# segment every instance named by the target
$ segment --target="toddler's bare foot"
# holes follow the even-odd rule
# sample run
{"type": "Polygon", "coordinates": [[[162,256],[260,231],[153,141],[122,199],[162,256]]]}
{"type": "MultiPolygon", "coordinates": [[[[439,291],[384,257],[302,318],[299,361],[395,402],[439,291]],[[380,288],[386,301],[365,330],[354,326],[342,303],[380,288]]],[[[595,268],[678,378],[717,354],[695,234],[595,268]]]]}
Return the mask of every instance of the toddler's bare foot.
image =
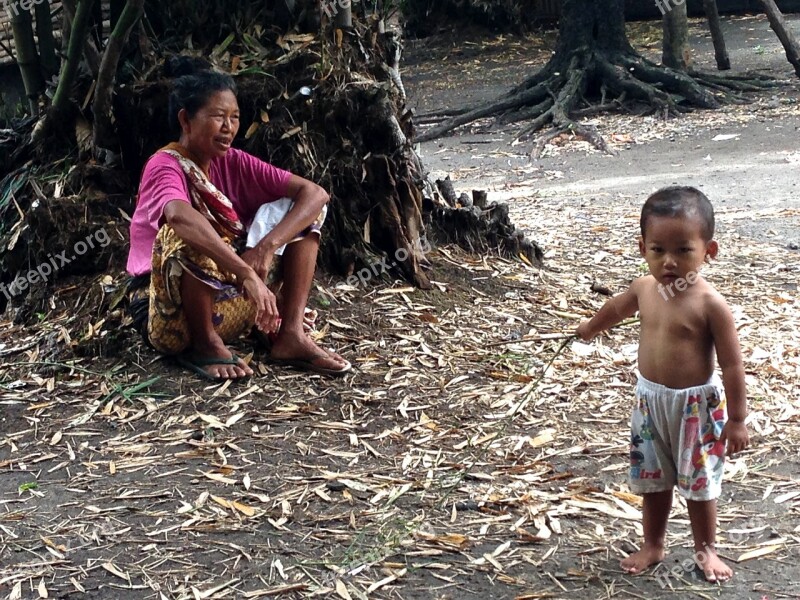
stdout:
{"type": "Polygon", "coordinates": [[[699,567],[703,570],[706,580],[710,582],[725,582],[729,580],[733,577],[733,570],[719,558],[714,549],[707,547],[698,552],[696,559],[699,567]]]}
{"type": "Polygon", "coordinates": [[[621,568],[630,574],[638,574],[642,572],[652,565],[661,562],[665,556],[665,552],[663,546],[656,546],[645,543],[639,551],[632,554],[626,558],[620,561],[621,568]]]}

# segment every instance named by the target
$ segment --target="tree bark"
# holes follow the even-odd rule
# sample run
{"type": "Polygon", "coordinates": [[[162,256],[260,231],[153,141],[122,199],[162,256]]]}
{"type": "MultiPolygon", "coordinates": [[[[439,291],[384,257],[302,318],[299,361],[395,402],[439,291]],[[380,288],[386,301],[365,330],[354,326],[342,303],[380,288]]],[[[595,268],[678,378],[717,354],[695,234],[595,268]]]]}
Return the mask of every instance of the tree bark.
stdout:
{"type": "Polygon", "coordinates": [[[589,48],[608,53],[634,52],[628,41],[625,30],[624,10],[625,4],[624,0],[563,0],[559,25],[559,38],[555,56],[560,56],[562,63],[566,56],[581,48],[589,48]]]}
{"type": "Polygon", "coordinates": [[[17,53],[17,61],[23,81],[30,108],[32,114],[38,114],[38,99],[44,88],[44,81],[41,74],[41,67],[36,47],[30,10],[23,10],[17,2],[11,10],[12,16],[11,21],[12,31],[17,53]]]}
{"type": "Polygon", "coordinates": [[[108,40],[98,74],[93,105],[94,126],[93,135],[93,144],[96,157],[101,149],[117,151],[117,138],[113,123],[112,106],[112,99],[114,87],[114,82],[120,55],[132,29],[139,20],[143,10],[144,0],[128,0],[117,23],[108,40]]]}
{"type": "Polygon", "coordinates": [[[731,66],[730,60],[722,30],[720,18],[716,0],[704,0],[704,7],[707,17],[715,51],[715,57],[718,70],[729,70],[731,66]]]}
{"type": "Polygon", "coordinates": [[[766,12],[771,27],[778,37],[785,50],[788,61],[793,65],[796,74],[800,77],[800,45],[785,20],[774,0],[760,0],[766,12]]]}
{"type": "Polygon", "coordinates": [[[56,51],[52,25],[52,16],[49,2],[40,2],[35,4],[36,27],[41,65],[42,70],[44,74],[48,79],[59,72],[59,64],[56,51]]]}
{"type": "Polygon", "coordinates": [[[687,2],[672,4],[670,9],[665,12],[662,19],[663,33],[663,45],[662,62],[665,66],[682,71],[687,71],[689,64],[688,23],[687,2]]]}

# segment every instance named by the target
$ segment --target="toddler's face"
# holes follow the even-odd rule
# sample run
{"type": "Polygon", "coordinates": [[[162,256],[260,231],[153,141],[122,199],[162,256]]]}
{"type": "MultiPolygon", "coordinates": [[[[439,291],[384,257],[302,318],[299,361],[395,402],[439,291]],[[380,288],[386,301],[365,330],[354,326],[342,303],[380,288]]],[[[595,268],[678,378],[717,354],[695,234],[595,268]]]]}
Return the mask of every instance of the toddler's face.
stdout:
{"type": "Polygon", "coordinates": [[[644,238],[639,241],[640,252],[647,262],[651,273],[659,283],[667,286],[679,278],[686,279],[690,272],[698,273],[707,255],[712,258],[716,255],[718,247],[715,241],[703,240],[701,220],[695,217],[671,217],[651,216],[647,221],[644,238]]]}

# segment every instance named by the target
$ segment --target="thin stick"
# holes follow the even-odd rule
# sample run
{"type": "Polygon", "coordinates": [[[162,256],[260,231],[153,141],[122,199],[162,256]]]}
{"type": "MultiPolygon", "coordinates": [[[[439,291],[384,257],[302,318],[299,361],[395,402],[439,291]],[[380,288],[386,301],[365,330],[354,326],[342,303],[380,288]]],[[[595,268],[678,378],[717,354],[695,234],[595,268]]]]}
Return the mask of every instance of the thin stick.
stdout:
{"type": "MultiPolygon", "coordinates": [[[[575,337],[574,333],[550,333],[548,334],[541,334],[524,336],[514,340],[506,340],[488,343],[483,345],[484,348],[494,347],[518,343],[541,341],[555,340],[575,337]]],[[[640,319],[637,318],[622,322],[610,329],[612,329],[638,323],[640,319]]]]}
{"type": "MultiPolygon", "coordinates": [[[[455,482],[445,489],[444,494],[439,503],[441,509],[454,489],[459,486],[475,466],[481,461],[488,451],[492,441],[500,438],[512,423],[515,417],[533,396],[545,375],[554,362],[561,354],[569,342],[579,338],[574,334],[549,334],[559,336],[551,339],[563,338],[561,343],[525,396],[517,405],[503,420],[498,432],[489,443],[485,444],[470,465],[460,471],[455,482]]],[[[634,318],[622,322],[608,329],[610,330],[638,323],[640,319],[634,318]]]]}

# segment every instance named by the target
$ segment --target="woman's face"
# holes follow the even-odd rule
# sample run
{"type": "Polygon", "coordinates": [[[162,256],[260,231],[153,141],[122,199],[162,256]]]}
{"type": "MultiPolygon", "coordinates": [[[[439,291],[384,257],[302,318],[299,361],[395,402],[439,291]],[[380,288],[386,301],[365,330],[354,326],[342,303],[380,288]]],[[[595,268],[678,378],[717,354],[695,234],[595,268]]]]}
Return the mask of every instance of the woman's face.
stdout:
{"type": "Polygon", "coordinates": [[[179,119],[182,129],[181,143],[191,151],[199,159],[204,162],[216,157],[223,157],[230,148],[239,128],[239,109],[236,97],[229,89],[213,93],[204,106],[198,110],[191,119],[183,108],[179,113],[179,119]]]}

